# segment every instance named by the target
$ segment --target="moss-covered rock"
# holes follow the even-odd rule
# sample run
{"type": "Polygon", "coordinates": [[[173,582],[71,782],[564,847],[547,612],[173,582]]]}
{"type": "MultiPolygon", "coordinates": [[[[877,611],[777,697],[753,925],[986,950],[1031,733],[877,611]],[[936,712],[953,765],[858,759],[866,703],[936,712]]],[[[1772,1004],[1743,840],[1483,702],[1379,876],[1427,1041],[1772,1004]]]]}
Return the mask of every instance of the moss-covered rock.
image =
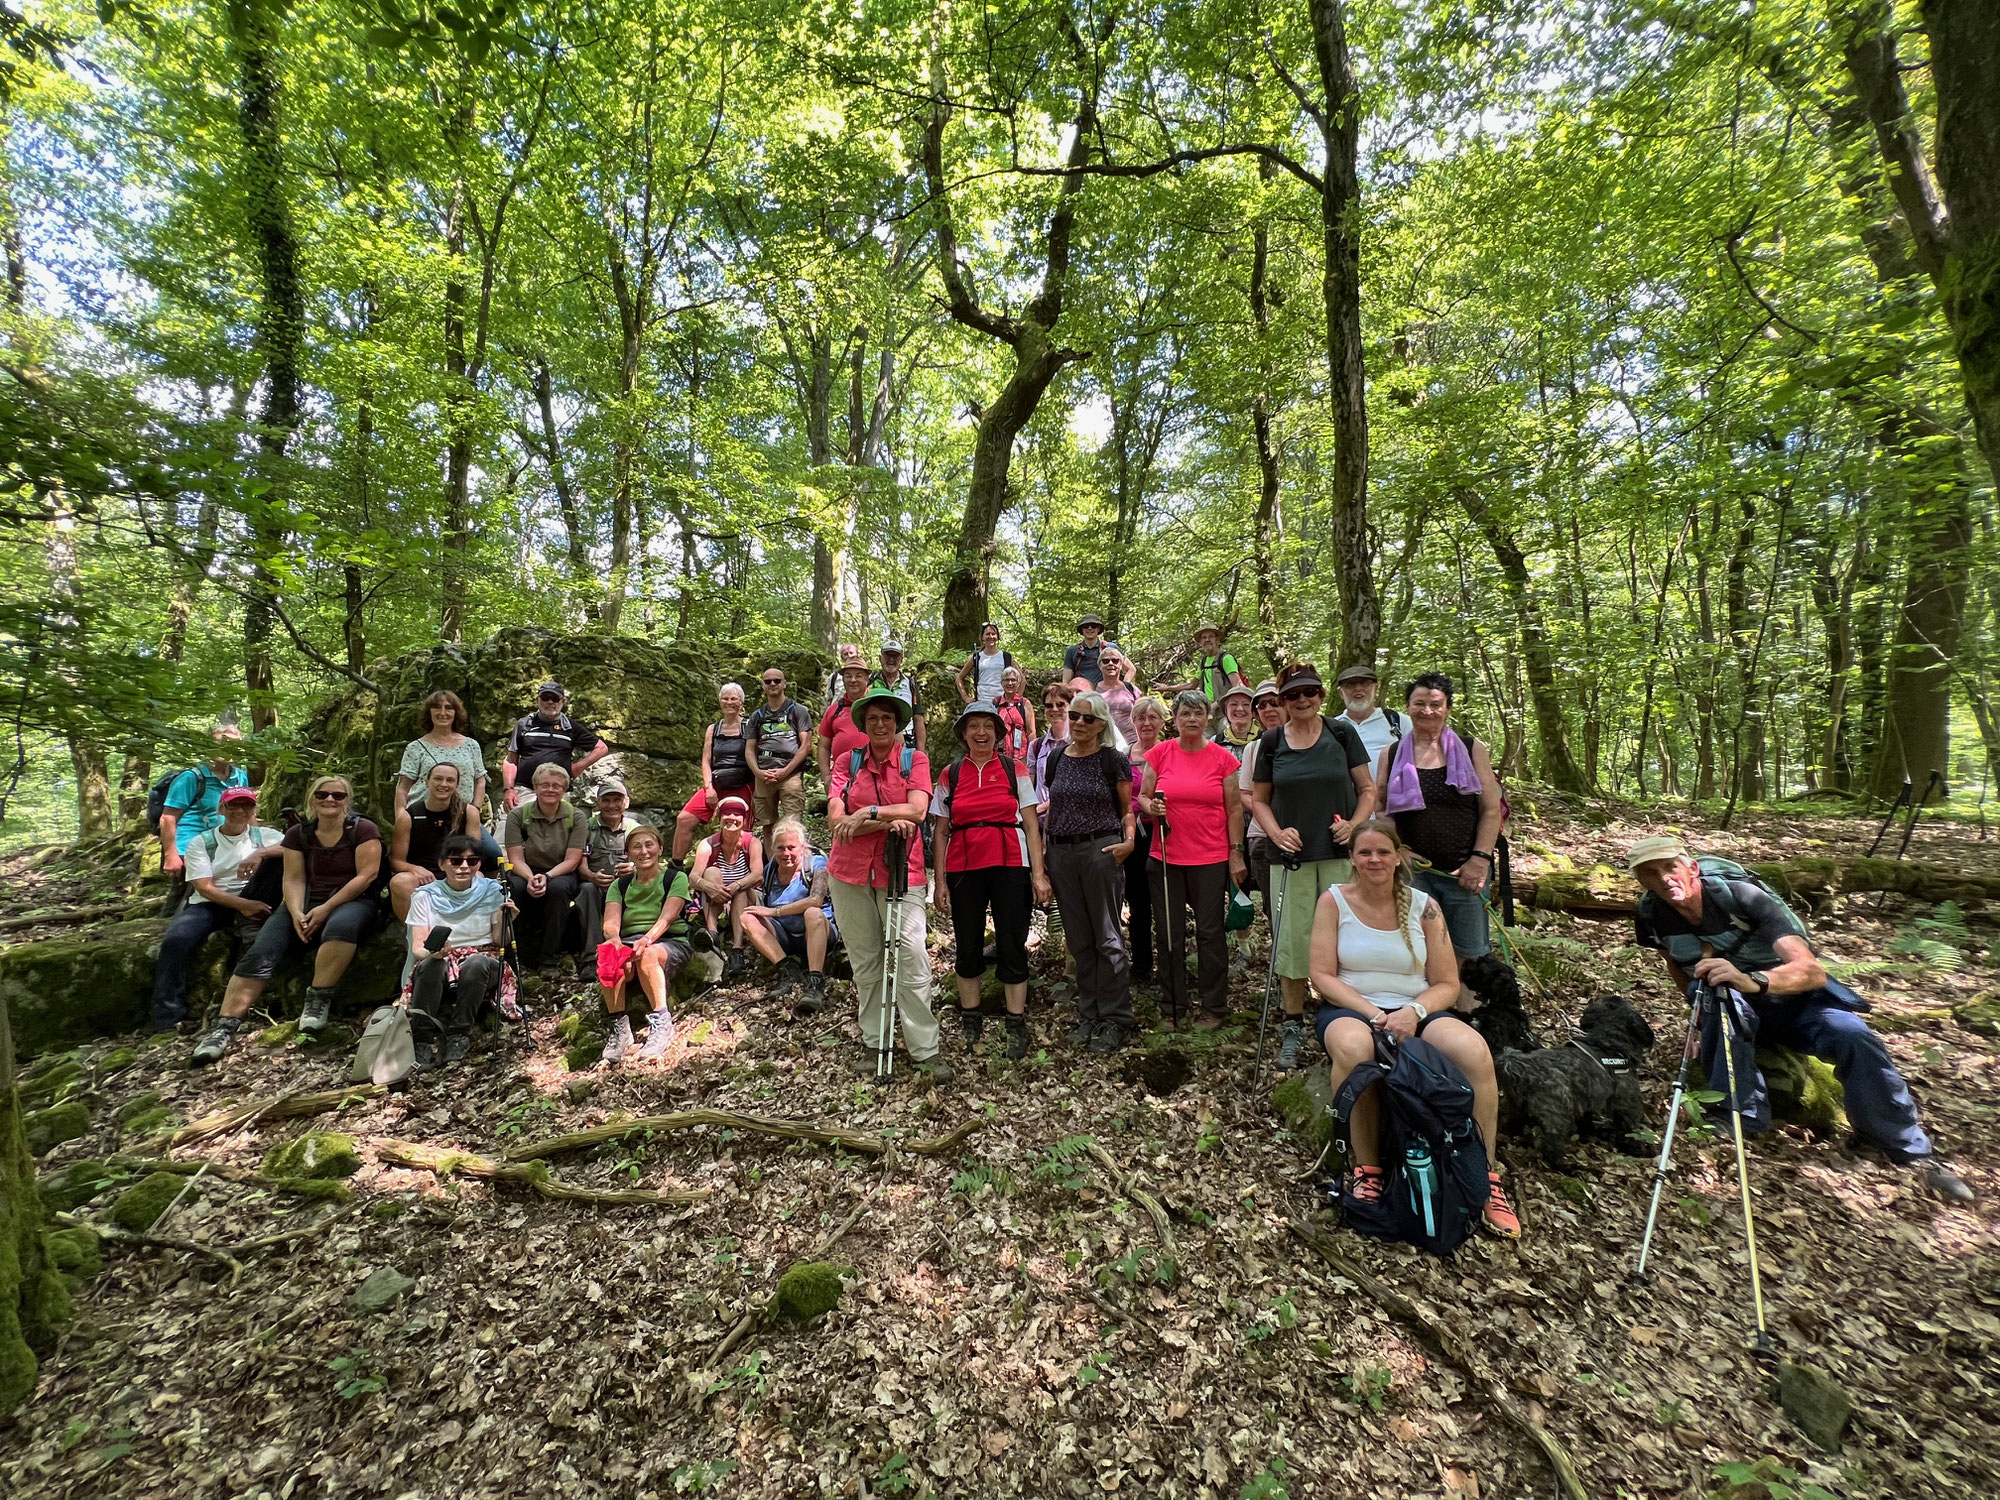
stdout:
{"type": "Polygon", "coordinates": [[[138,1059],[138,1053],[134,1048],[127,1046],[115,1048],[104,1055],[97,1063],[97,1069],[100,1075],[107,1076],[120,1072],[134,1065],[138,1059]]]}
{"type": "Polygon", "coordinates": [[[1789,1362],[1780,1363],[1777,1374],[1779,1402],[1803,1433],[1826,1452],[1840,1452],[1844,1431],[1852,1415],[1852,1402],[1839,1385],[1816,1366],[1789,1362]]]}
{"type": "Polygon", "coordinates": [[[177,1122],[177,1114],[171,1107],[162,1104],[142,1112],[124,1123],[123,1128],[127,1134],[134,1136],[145,1136],[177,1122]]]}
{"type": "Polygon", "coordinates": [[[90,1121],[89,1110],[81,1100],[71,1100],[27,1114],[23,1122],[25,1137],[30,1153],[41,1156],[58,1144],[81,1136],[88,1131],[90,1121]]]}
{"type": "Polygon", "coordinates": [[[30,1106],[52,1103],[66,1086],[78,1084],[83,1075],[80,1062],[72,1057],[57,1058],[50,1064],[19,1083],[19,1095],[23,1105],[30,1106]]]}
{"type": "Polygon", "coordinates": [[[1954,1010],[1952,1014],[1957,1024],[1967,1030],[1990,1039],[2000,1039],[2000,991],[1994,991],[1954,1010]]]}
{"type": "Polygon", "coordinates": [[[780,1279],[771,1303],[772,1311],[777,1317],[802,1324],[822,1315],[837,1305],[843,1292],[843,1278],[852,1275],[851,1267],[827,1262],[801,1262],[791,1267],[780,1279]]]}
{"type": "Polygon", "coordinates": [[[361,1162],[352,1136],[336,1132],[311,1131],[272,1149],[263,1159],[262,1170],[269,1177],[324,1180],[348,1177],[359,1169],[361,1162]]]}
{"type": "Polygon", "coordinates": [[[353,1191],[346,1183],[337,1179],[280,1178],[273,1180],[272,1185],[285,1193],[317,1200],[344,1203],[352,1200],[353,1191]]]}
{"type": "Polygon", "coordinates": [[[1333,1096],[1328,1067],[1321,1065],[1291,1073],[1278,1083],[1270,1095],[1270,1103],[1292,1133],[1315,1154],[1324,1149],[1332,1136],[1332,1119],[1329,1111],[1333,1096]]]}
{"type": "Polygon", "coordinates": [[[133,1098],[119,1107],[115,1114],[114,1118],[121,1127],[127,1126],[131,1121],[161,1106],[163,1102],[161,1094],[149,1091],[133,1098]]]}
{"type": "Polygon", "coordinates": [[[593,1038],[569,1047],[565,1054],[565,1065],[569,1072],[584,1072],[596,1067],[602,1058],[604,1043],[602,1039],[593,1038]]]}
{"type": "Polygon", "coordinates": [[[77,1283],[94,1278],[101,1272],[103,1263],[99,1236],[86,1226],[46,1230],[43,1235],[44,1250],[49,1264],[77,1283]]]}
{"type": "Polygon", "coordinates": [[[264,1029],[258,1032],[254,1039],[257,1045],[268,1047],[277,1047],[290,1044],[299,1037],[299,1026],[297,1020],[289,1020],[264,1029]]]}
{"type": "MultiPolygon", "coordinates": [[[[113,1205],[111,1216],[116,1225],[132,1233],[145,1233],[190,1182],[187,1176],[159,1170],[149,1174],[120,1193],[113,1205]]],[[[189,1191],[190,1201],[200,1195],[201,1188],[197,1182],[189,1191]]]]}
{"type": "Polygon", "coordinates": [[[38,1180],[38,1188],[44,1207],[51,1212],[71,1212],[122,1178],[121,1174],[101,1161],[87,1159],[70,1163],[38,1180]]]}
{"type": "Polygon", "coordinates": [[[1779,1047],[1766,1046],[1757,1048],[1757,1064],[1763,1072],[1774,1118],[1806,1127],[1813,1135],[1828,1139],[1844,1137],[1850,1127],[1844,1107],[1844,1093],[1829,1063],[1779,1047]]]}

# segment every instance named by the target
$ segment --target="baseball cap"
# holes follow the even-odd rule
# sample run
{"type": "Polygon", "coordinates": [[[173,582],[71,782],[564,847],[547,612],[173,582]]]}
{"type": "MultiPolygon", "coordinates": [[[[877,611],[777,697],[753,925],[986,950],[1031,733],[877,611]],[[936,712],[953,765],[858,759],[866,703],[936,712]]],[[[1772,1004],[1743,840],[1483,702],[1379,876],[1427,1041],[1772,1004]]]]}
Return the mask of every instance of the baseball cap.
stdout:
{"type": "Polygon", "coordinates": [[[880,655],[886,655],[893,654],[900,655],[904,654],[904,647],[900,641],[890,639],[883,642],[880,649],[880,655]]]}
{"type": "Polygon", "coordinates": [[[537,698],[553,695],[560,698],[566,698],[567,694],[561,685],[553,679],[545,682],[537,689],[537,698]]]}
{"type": "Polygon", "coordinates": [[[1643,838],[1631,846],[1626,857],[1627,870],[1635,871],[1644,864],[1662,860],[1682,860],[1690,857],[1689,851],[1683,840],[1669,834],[1643,838]]]}
{"type": "Polygon", "coordinates": [[[615,778],[610,778],[603,781],[598,785],[596,794],[599,798],[608,794],[613,794],[625,797],[629,800],[629,792],[624,782],[615,778]]]}
{"type": "Polygon", "coordinates": [[[1341,685],[1354,681],[1378,681],[1377,672],[1366,663],[1355,663],[1345,668],[1337,675],[1336,684],[1341,685]]]}
{"type": "Polygon", "coordinates": [[[246,786],[237,786],[225,789],[219,799],[219,805],[226,805],[236,801],[247,801],[254,804],[259,797],[256,790],[246,786]]]}

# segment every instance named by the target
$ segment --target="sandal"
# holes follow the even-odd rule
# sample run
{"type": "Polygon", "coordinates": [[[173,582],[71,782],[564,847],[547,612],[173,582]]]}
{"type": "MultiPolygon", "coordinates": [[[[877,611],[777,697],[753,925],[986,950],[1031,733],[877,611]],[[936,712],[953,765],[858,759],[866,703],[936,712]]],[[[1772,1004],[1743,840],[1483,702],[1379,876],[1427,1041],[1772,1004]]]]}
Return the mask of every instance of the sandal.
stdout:
{"type": "Polygon", "coordinates": [[[1522,1225],[1503,1188],[1497,1173],[1488,1172],[1489,1196],[1483,1212],[1484,1224],[1498,1237],[1508,1240],[1520,1240],[1522,1233],[1522,1225]]]}

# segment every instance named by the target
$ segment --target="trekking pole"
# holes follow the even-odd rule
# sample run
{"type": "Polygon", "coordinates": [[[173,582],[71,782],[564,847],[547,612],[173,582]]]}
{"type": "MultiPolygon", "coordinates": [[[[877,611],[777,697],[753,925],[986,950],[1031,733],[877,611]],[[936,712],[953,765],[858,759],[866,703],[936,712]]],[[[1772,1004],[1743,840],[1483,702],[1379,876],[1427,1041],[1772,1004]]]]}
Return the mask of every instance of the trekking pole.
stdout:
{"type": "Polygon", "coordinates": [[[1729,1106],[1731,1113],[1740,1193],[1743,1210],[1756,1331],[1754,1351],[1759,1357],[1772,1357],[1775,1351],[1767,1329],[1754,1229],[1754,1219],[1734,1058],[1735,1022],[1731,998],[1715,997],[1721,1009],[1719,1036],[1724,1050],[1729,1106]]]}
{"type": "Polygon", "coordinates": [[[887,898],[884,922],[882,1013],[878,1030],[878,1080],[893,1079],[893,1050],[897,1013],[900,959],[901,896],[907,891],[907,845],[904,836],[892,830],[885,837],[884,845],[886,893],[887,898]]]}
{"type": "MultiPolygon", "coordinates": [[[[1892,862],[1902,862],[1912,840],[1915,828],[1933,787],[1942,784],[1942,774],[1933,767],[1921,796],[1913,795],[1913,784],[1906,778],[1901,796],[1908,799],[1908,810],[1901,839],[1892,862]]],[[[1874,910],[1878,915],[1886,903],[1887,889],[1879,893],[1874,910]]],[[[1877,843],[1881,836],[1878,832],[1877,843]]]]}
{"type": "Polygon", "coordinates": [[[1912,781],[1906,777],[1899,792],[1893,801],[1864,857],[1872,858],[1877,852],[1883,839],[1898,813],[1912,798],[1914,789],[1912,781]]]}
{"type": "Polygon", "coordinates": [[[1662,1140],[1644,1233],[1635,1271],[1636,1277],[1644,1277],[1662,1194],[1670,1168],[1673,1141],[1685,1093],[1690,1066],[1699,1053],[1702,1015],[1705,1008],[1705,987],[1696,985],[1690,988],[1690,1016],[1682,1057],[1672,1090],[1669,1113],[1662,1135],[1662,1140]]]}
{"type": "MultiPolygon", "coordinates": [[[[1264,1060],[1268,1020],[1275,979],[1275,968],[1288,892],[1288,878],[1281,878],[1277,881],[1272,916],[1272,936],[1271,953],[1260,1016],[1255,1084],[1260,1089],[1264,1076],[1264,1060]]],[[[1286,877],[1300,866],[1297,855],[1281,854],[1280,863],[1286,877]]]]}

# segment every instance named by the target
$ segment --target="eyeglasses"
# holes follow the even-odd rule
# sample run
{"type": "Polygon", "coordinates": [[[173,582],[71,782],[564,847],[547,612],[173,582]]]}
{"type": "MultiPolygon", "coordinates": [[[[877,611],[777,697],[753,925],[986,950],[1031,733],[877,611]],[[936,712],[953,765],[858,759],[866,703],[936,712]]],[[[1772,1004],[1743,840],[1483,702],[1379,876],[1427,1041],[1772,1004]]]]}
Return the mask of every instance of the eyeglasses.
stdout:
{"type": "Polygon", "coordinates": [[[350,793],[346,791],[335,791],[322,789],[313,793],[314,799],[335,802],[343,802],[349,799],[350,793]]]}
{"type": "Polygon", "coordinates": [[[1285,702],[1291,702],[1322,697],[1322,690],[1318,688],[1295,688],[1285,691],[1281,696],[1285,702]]]}
{"type": "Polygon", "coordinates": [[[446,856],[443,864],[455,867],[471,866],[476,867],[480,862],[480,856],[476,855],[446,856]]]}
{"type": "Polygon", "coordinates": [[[1073,724],[1084,725],[1100,724],[1104,721],[1096,715],[1085,713],[1072,713],[1070,717],[1073,724]]]}

